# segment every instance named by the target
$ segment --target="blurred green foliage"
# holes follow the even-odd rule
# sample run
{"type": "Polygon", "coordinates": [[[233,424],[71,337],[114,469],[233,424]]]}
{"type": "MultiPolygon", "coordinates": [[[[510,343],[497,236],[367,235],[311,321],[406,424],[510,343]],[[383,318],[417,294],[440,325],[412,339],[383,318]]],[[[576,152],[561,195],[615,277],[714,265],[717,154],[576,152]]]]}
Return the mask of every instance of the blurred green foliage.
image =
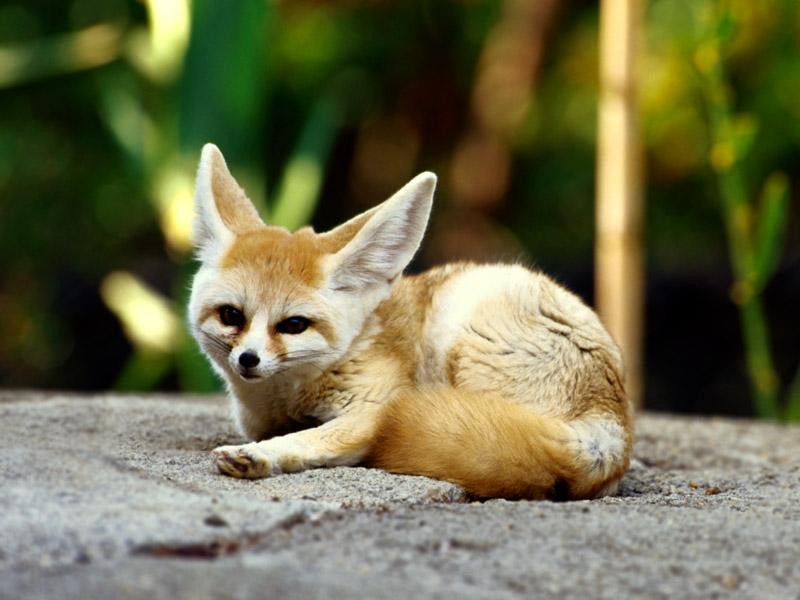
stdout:
{"type": "Polygon", "coordinates": [[[746,358],[756,413],[766,419],[793,418],[798,411],[800,400],[800,390],[788,387],[785,408],[781,400],[781,384],[774,366],[768,325],[763,305],[763,292],[777,269],[785,237],[789,201],[787,176],[781,172],[771,173],[763,185],[757,202],[753,200],[753,182],[748,181],[747,167],[758,131],[759,120],[750,113],[735,113],[733,93],[725,64],[732,50],[735,37],[743,28],[742,15],[737,13],[735,3],[721,2],[714,4],[695,4],[693,18],[698,31],[694,45],[694,57],[709,117],[711,144],[709,161],[717,176],[733,274],[735,279],[731,292],[732,300],[739,306],[746,358]]]}
{"type": "MultiPolygon", "coordinates": [[[[320,228],[332,225],[381,200],[420,169],[432,169],[441,175],[434,220],[420,265],[456,258],[526,258],[590,295],[597,89],[597,6],[587,2],[532,2],[518,15],[520,3],[499,0],[380,2],[253,2],[94,0],[6,2],[0,10],[0,384],[6,386],[205,390],[219,387],[181,325],[192,265],[187,241],[193,172],[202,142],[215,141],[266,218],[293,227],[311,221],[320,228]]],[[[717,398],[694,410],[725,410],[753,358],[737,346],[718,370],[705,370],[704,355],[727,352],[729,322],[708,306],[664,295],[662,282],[705,281],[723,296],[751,276],[726,268],[728,251],[741,247],[730,237],[730,193],[714,166],[732,160],[740,202],[761,211],[748,232],[762,309],[777,394],[786,395],[800,355],[800,337],[790,330],[800,290],[800,232],[797,197],[800,164],[800,18],[796,0],[651,0],[647,4],[640,87],[647,176],[647,246],[652,306],[669,306],[667,317],[687,326],[660,328],[651,311],[648,399],[661,408],[688,408],[658,398],[684,396],[717,398]],[[712,62],[726,68],[714,84],[726,98],[727,124],[722,126],[702,67],[712,62]],[[718,29],[709,35],[702,14],[719,14],[718,29]],[[675,354],[688,357],[676,377],[668,376],[675,354]],[[679,339],[662,339],[663,329],[690,332],[679,339]],[[726,38],[712,57],[708,35],[726,38]],[[679,348],[667,357],[661,348],[679,348]]],[[[799,417],[800,400],[789,408],[799,417]]]]}

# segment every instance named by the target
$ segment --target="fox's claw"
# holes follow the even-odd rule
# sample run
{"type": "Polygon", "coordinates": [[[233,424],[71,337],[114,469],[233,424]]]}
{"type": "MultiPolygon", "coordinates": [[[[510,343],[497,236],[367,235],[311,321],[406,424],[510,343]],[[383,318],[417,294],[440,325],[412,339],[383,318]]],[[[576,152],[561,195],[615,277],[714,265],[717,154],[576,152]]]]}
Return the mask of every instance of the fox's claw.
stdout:
{"type": "Polygon", "coordinates": [[[212,451],[215,463],[220,472],[233,477],[253,479],[267,477],[271,474],[272,468],[271,462],[265,453],[259,448],[257,443],[251,443],[240,446],[224,446],[217,448],[212,451]]]}

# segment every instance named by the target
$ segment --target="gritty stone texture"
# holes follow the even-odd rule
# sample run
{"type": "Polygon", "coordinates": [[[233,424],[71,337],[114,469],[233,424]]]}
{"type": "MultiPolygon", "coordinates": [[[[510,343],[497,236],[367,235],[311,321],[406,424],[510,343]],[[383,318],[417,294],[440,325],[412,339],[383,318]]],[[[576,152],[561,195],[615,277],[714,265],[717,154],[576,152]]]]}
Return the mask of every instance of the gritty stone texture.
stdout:
{"type": "Polygon", "coordinates": [[[639,418],[634,463],[617,497],[582,502],[470,502],[457,486],[420,477],[395,476],[361,467],[320,470],[257,481],[234,480],[215,473],[207,452],[218,445],[243,442],[232,427],[221,397],[80,395],[2,392],[0,396],[0,598],[446,598],[590,597],[595,598],[800,598],[800,429],[742,421],[645,415],[639,418]]]}

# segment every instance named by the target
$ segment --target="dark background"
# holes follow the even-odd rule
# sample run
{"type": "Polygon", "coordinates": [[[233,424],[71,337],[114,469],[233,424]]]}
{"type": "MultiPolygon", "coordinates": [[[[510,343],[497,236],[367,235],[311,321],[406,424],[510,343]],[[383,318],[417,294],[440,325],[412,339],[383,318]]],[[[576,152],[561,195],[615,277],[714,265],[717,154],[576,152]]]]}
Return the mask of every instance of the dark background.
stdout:
{"type": "MultiPolygon", "coordinates": [[[[308,222],[323,230],[381,201],[421,169],[440,175],[432,226],[414,270],[456,258],[521,260],[542,269],[592,302],[595,153],[598,89],[598,4],[580,0],[255,2],[83,0],[52,2],[27,0],[0,4],[0,386],[13,387],[100,389],[220,389],[181,324],[192,264],[187,238],[193,173],[202,143],[214,140],[267,219],[292,227],[308,222]]],[[[740,165],[749,196],[756,198],[766,177],[777,170],[789,175],[789,201],[778,267],[765,289],[766,315],[782,394],[786,393],[800,362],[800,189],[800,13],[795,0],[653,0],[646,3],[640,58],[641,123],[644,136],[647,210],[646,407],[669,411],[747,415],[753,411],[730,268],[717,177],[710,165],[714,149],[696,65],[702,59],[704,11],[727,16],[730,30],[723,57],[736,121],[753,136],[740,165]]]]}

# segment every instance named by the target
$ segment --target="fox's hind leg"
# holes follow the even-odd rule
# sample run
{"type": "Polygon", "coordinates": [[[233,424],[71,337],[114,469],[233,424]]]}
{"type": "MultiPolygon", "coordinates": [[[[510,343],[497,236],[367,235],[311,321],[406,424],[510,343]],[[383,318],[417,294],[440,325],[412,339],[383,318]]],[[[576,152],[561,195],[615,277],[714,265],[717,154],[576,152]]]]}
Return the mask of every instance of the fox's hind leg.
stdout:
{"type": "Polygon", "coordinates": [[[373,411],[363,411],[357,414],[343,415],[314,428],[243,445],[218,447],[213,452],[215,464],[223,474],[240,478],[263,478],[282,473],[299,472],[310,468],[354,465],[359,463],[368,450],[375,430],[378,415],[373,411]]]}

